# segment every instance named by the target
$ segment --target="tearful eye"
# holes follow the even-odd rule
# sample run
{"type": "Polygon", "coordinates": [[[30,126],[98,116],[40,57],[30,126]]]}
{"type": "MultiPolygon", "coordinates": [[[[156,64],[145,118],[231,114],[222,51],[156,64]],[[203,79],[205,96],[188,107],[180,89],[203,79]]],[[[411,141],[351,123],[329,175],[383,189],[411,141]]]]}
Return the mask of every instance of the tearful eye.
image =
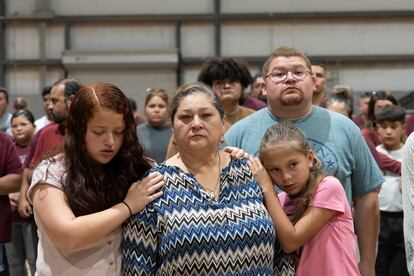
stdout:
{"type": "Polygon", "coordinates": [[[282,78],[287,74],[284,72],[274,72],[272,75],[277,78],[282,78]]]}
{"type": "Polygon", "coordinates": [[[296,76],[300,77],[304,75],[305,73],[305,71],[301,70],[295,70],[294,73],[296,76]]]}

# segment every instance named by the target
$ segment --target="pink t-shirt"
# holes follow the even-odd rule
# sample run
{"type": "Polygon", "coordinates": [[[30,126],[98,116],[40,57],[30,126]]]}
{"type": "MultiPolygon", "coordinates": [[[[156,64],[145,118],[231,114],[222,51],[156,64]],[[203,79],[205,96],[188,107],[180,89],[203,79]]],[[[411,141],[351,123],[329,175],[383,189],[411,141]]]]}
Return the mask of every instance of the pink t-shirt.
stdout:
{"type": "MultiPolygon", "coordinates": [[[[335,211],[336,213],[320,230],[317,234],[304,244],[301,250],[299,263],[298,263],[296,275],[301,276],[303,275],[336,276],[348,275],[346,276],[360,275],[357,265],[356,252],[356,242],[352,216],[345,192],[339,180],[329,175],[320,182],[311,201],[310,206],[328,209],[335,211]]],[[[297,200],[290,200],[284,192],[279,194],[280,201],[285,211],[288,215],[292,214],[296,208],[297,200]]]]}

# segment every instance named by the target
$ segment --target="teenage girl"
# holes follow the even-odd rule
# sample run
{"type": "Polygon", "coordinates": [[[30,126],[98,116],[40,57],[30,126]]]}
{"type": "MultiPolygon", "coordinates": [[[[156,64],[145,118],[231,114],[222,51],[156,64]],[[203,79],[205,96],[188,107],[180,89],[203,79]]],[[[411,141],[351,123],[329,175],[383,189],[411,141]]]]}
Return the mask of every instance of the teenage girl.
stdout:
{"type": "Polygon", "coordinates": [[[144,208],[146,204],[159,197],[162,193],[163,180],[161,174],[151,174],[140,181],[150,168],[150,165],[144,157],[142,148],[138,141],[133,114],[127,98],[115,85],[102,83],[88,84],[79,90],[71,101],[63,152],[40,163],[34,171],[31,185],[28,192],[29,199],[33,204],[35,217],[39,232],[39,240],[37,266],[37,275],[121,275],[121,230],[120,225],[131,216],[144,208]]]}
{"type": "MultiPolygon", "coordinates": [[[[19,200],[19,192],[9,194],[11,209],[12,207],[12,242],[5,245],[9,266],[10,275],[27,275],[25,264],[26,260],[28,262],[31,274],[34,275],[36,270],[35,266],[36,260],[37,241],[38,241],[35,224],[33,216],[21,216],[17,210],[18,206],[22,204],[22,200],[19,200]]],[[[11,121],[11,130],[14,140],[15,147],[21,161],[23,163],[28,152],[31,138],[36,129],[34,122],[34,117],[32,113],[25,109],[21,109],[12,114],[11,121]]],[[[23,197],[26,202],[28,201],[23,197]]]]}
{"type": "Polygon", "coordinates": [[[257,180],[263,189],[265,204],[273,220],[279,241],[284,251],[288,253],[296,251],[299,255],[299,260],[297,266],[297,275],[360,275],[357,266],[354,229],[352,216],[345,192],[339,180],[331,176],[324,175],[321,171],[321,164],[303,134],[292,124],[288,122],[283,122],[269,128],[264,135],[261,142],[258,158],[249,157],[249,164],[257,180]],[[283,192],[277,195],[273,183],[277,185],[283,192]]]}

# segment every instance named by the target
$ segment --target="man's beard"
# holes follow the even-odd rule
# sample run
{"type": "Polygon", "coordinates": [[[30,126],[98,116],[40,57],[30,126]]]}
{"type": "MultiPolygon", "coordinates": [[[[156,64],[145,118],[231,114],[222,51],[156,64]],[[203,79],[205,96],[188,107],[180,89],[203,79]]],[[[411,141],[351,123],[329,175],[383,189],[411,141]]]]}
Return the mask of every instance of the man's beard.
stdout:
{"type": "Polygon", "coordinates": [[[282,96],[280,99],[280,102],[282,106],[296,106],[300,104],[304,101],[304,97],[302,93],[297,93],[293,95],[282,96]]]}
{"type": "Polygon", "coordinates": [[[57,124],[62,124],[65,120],[66,119],[61,117],[54,115],[56,114],[52,114],[53,121],[57,124]]]}

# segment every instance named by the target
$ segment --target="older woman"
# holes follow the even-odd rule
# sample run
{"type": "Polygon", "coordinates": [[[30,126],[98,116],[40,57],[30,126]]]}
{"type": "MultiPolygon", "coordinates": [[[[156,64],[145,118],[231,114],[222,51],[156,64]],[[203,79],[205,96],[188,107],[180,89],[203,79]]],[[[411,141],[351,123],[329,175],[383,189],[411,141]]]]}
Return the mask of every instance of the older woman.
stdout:
{"type": "Polygon", "coordinates": [[[164,177],[165,186],[163,196],[149,205],[141,212],[131,218],[124,226],[123,239],[123,275],[152,274],[186,275],[235,274],[253,274],[266,275],[273,274],[273,264],[275,233],[272,221],[263,203],[262,189],[254,179],[246,161],[233,159],[218,147],[223,140],[224,128],[224,112],[218,98],[208,86],[200,83],[192,83],[179,88],[172,102],[171,111],[172,128],[178,151],[177,154],[153,170],[161,173],[164,177]]]}

